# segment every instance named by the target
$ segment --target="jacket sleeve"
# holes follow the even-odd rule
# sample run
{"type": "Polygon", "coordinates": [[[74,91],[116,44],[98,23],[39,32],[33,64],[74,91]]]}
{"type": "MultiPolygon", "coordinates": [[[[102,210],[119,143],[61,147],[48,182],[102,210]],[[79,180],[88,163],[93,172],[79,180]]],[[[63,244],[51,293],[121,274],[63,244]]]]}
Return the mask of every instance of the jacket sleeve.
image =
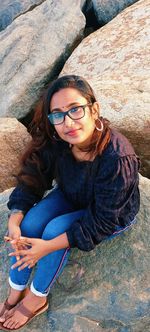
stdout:
{"type": "Polygon", "coordinates": [[[32,184],[31,186],[27,186],[23,181],[17,185],[17,186],[13,191],[10,196],[7,205],[10,211],[11,210],[21,210],[24,214],[36,203],[41,200],[42,197],[46,189],[47,190],[48,190],[52,188],[52,182],[54,178],[55,160],[54,154],[49,151],[50,150],[46,148],[43,150],[38,152],[34,158],[40,158],[40,166],[34,162],[30,162],[30,164],[25,165],[24,169],[23,170],[23,174],[32,176],[33,181],[35,181],[39,179],[41,180],[42,185],[36,188],[32,188],[32,184]]]}
{"type": "Polygon", "coordinates": [[[127,214],[129,220],[129,215],[133,219],[139,208],[138,172],[138,164],[136,156],[126,156],[108,163],[104,163],[103,168],[99,170],[98,174],[95,179],[94,192],[92,201],[87,208],[83,217],[75,222],[67,232],[67,235],[70,247],[77,247],[84,251],[91,251],[96,245],[109,236],[116,230],[116,226],[120,226],[119,217],[127,214]]]}

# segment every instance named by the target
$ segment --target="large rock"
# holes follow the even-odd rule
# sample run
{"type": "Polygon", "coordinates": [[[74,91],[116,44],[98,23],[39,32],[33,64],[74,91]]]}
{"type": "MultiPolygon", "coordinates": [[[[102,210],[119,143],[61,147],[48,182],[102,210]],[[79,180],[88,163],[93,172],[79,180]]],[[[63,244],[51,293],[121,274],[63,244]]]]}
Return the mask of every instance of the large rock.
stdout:
{"type": "MultiPolygon", "coordinates": [[[[9,246],[8,245],[4,243],[3,238],[6,233],[7,229],[8,210],[6,206],[9,196],[11,193],[13,188],[7,190],[2,193],[0,193],[0,218],[1,222],[0,243],[0,302],[4,301],[4,300],[8,294],[8,279],[9,267],[10,267],[8,263],[8,253],[11,251],[9,246]]],[[[47,319],[47,315],[45,314],[41,315],[35,319],[32,323],[32,332],[41,332],[41,331],[45,332],[49,331],[49,323],[47,319]]],[[[29,326],[24,328],[22,331],[25,332],[30,332],[31,330],[31,326],[29,323],[29,326]]],[[[1,328],[0,331],[2,331],[1,328]]]]}
{"type": "MultiPolygon", "coordinates": [[[[88,253],[73,250],[70,262],[59,279],[59,283],[53,288],[50,300],[51,304],[47,315],[42,315],[35,319],[26,327],[21,331],[40,331],[63,332],[88,332],[150,332],[150,307],[149,303],[150,297],[149,279],[150,271],[150,236],[149,238],[150,226],[149,220],[150,214],[150,180],[140,176],[141,207],[138,216],[136,225],[132,227],[129,231],[110,241],[106,241],[96,247],[96,249],[88,253]]],[[[7,260],[8,246],[2,242],[6,229],[7,212],[6,205],[10,191],[0,194],[0,205],[1,231],[0,235],[1,247],[0,272],[0,289],[1,299],[6,298],[7,290],[6,275],[8,272],[8,264],[7,260]]]]}
{"type": "Polygon", "coordinates": [[[69,55],[72,49],[82,36],[83,31],[85,24],[85,18],[80,8],[81,4],[80,1],[73,0],[70,7],[70,0],[53,1],[47,0],[43,3],[27,13],[16,18],[10,26],[0,33],[0,58],[2,63],[1,67],[0,90],[0,116],[6,117],[7,116],[19,118],[24,117],[37,100],[42,89],[49,80],[56,75],[69,55]]]}
{"type": "Polygon", "coordinates": [[[25,148],[25,147],[31,138],[25,127],[15,119],[11,118],[0,118],[0,154],[1,158],[0,167],[0,191],[3,191],[15,185],[16,181],[14,175],[17,174],[17,170],[19,165],[19,159],[21,154],[25,148]]]}
{"type": "Polygon", "coordinates": [[[79,74],[86,78],[97,92],[97,96],[101,106],[101,112],[103,116],[108,118],[116,127],[129,137],[135,148],[136,152],[140,155],[142,162],[142,173],[146,176],[150,177],[150,162],[149,157],[150,135],[150,115],[149,111],[150,105],[150,37],[150,9],[149,0],[141,0],[125,10],[109,23],[86,38],[81,43],[74,51],[62,70],[61,74],[79,74]]]}
{"type": "Polygon", "coordinates": [[[125,8],[131,5],[136,2],[138,1],[136,0],[92,0],[93,4],[93,9],[94,7],[95,14],[100,25],[106,24],[107,23],[111,20],[119,13],[125,8]]]}
{"type": "Polygon", "coordinates": [[[11,0],[4,0],[6,1],[1,1],[0,6],[0,31],[4,29],[9,25],[10,25],[15,18],[27,11],[33,9],[33,7],[34,7],[42,3],[45,0],[22,0],[24,1],[18,0],[17,1],[11,0]]]}

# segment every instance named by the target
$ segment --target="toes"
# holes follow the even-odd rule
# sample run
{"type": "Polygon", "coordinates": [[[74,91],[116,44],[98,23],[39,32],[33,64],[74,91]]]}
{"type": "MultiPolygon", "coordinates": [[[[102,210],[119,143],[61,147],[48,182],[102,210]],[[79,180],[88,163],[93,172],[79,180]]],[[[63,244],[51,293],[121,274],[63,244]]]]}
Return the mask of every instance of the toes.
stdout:
{"type": "Polygon", "coordinates": [[[22,326],[17,322],[14,327],[14,329],[18,329],[22,326]]]}
{"type": "Polygon", "coordinates": [[[4,317],[0,317],[0,321],[2,324],[5,320],[5,318],[4,317]]]}
{"type": "Polygon", "coordinates": [[[2,325],[5,327],[9,329],[14,329],[15,324],[16,326],[16,321],[15,323],[12,319],[7,319],[7,321],[2,325]]]}
{"type": "Polygon", "coordinates": [[[3,323],[4,323],[8,314],[8,310],[7,312],[5,312],[3,316],[0,317],[0,322],[3,323]]]}

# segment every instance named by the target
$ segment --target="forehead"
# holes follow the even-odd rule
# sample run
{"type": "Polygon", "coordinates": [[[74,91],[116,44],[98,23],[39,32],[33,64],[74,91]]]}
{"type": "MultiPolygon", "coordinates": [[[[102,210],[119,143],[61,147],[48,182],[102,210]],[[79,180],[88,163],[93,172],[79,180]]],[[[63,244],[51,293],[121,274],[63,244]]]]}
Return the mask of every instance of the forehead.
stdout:
{"type": "Polygon", "coordinates": [[[55,108],[63,108],[67,107],[72,104],[85,104],[87,101],[85,97],[83,97],[81,93],[77,90],[73,88],[65,88],[55,93],[52,97],[50,104],[50,108],[51,110],[55,108]]]}

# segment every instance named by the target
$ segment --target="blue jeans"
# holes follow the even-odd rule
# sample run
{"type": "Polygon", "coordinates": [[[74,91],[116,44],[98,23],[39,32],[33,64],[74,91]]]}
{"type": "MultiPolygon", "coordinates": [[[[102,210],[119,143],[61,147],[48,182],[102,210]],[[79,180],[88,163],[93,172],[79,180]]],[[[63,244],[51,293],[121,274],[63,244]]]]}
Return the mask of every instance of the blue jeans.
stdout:
{"type": "MultiPolygon", "coordinates": [[[[32,208],[31,208],[22,221],[21,226],[21,232],[22,236],[34,238],[41,238],[45,240],[49,240],[54,238],[63,233],[70,228],[73,222],[80,218],[84,215],[85,211],[84,209],[75,211],[69,202],[68,202],[59,188],[54,189],[44,198],[36,205],[32,208]]],[[[47,296],[54,283],[56,279],[62,271],[69,257],[70,249],[68,248],[55,251],[43,257],[38,261],[31,285],[31,291],[38,296],[47,296]]],[[[20,271],[16,267],[16,269],[10,271],[9,282],[11,287],[18,290],[22,290],[26,288],[32,271],[32,269],[26,268],[20,271]]],[[[118,235],[129,228],[131,224],[125,228],[116,228],[116,231],[107,239],[110,239],[118,235]]],[[[11,261],[12,265],[16,262],[16,258],[12,256],[11,261]]]]}
{"type": "MultiPolygon", "coordinates": [[[[80,218],[84,214],[84,210],[79,210],[75,211],[69,202],[68,202],[59,188],[57,188],[52,190],[49,194],[36,205],[32,208],[31,208],[22,221],[21,226],[21,232],[22,236],[36,238],[41,238],[45,240],[49,240],[54,238],[68,230],[74,221],[80,218]]],[[[70,249],[68,248],[66,249],[62,249],[51,253],[45,256],[38,261],[36,270],[33,279],[31,286],[31,290],[38,296],[47,296],[57,277],[63,269],[69,257],[70,249]]],[[[11,287],[18,290],[22,290],[26,288],[28,282],[31,274],[32,269],[26,268],[20,271],[16,267],[16,269],[10,271],[9,282],[11,287]]],[[[16,261],[16,257],[11,258],[11,262],[13,265],[16,261]]]]}

